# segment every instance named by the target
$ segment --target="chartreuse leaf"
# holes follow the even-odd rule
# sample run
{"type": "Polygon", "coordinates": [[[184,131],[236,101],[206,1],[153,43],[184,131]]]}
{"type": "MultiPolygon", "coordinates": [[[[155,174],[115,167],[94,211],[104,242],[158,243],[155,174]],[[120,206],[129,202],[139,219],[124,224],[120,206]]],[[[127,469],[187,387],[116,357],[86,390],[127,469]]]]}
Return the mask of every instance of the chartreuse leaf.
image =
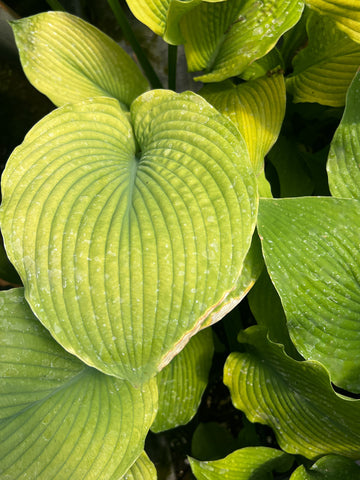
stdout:
{"type": "Polygon", "coordinates": [[[360,43],[360,5],[358,0],[306,0],[307,5],[320,13],[330,17],[334,19],[340,29],[347,33],[347,35],[355,41],[360,43]]]}
{"type": "Polygon", "coordinates": [[[74,103],[90,97],[103,96],[115,97],[123,104],[128,106],[141,93],[148,89],[148,83],[136,64],[122,48],[113,40],[93,26],[77,17],[64,12],[55,11],[43,13],[19,20],[11,22],[24,71],[29,80],[38,90],[46,95],[55,105],[60,106],[67,103],[74,103]]]}
{"type": "Polygon", "coordinates": [[[289,480],[337,480],[341,479],[358,480],[360,479],[360,467],[352,460],[343,456],[333,455],[326,455],[313,464],[309,469],[302,465],[300,466],[294,471],[289,480]]]}
{"type": "Polygon", "coordinates": [[[125,475],[121,480],[157,480],[157,473],[155,467],[148,457],[144,451],[138,458],[125,475]]]}
{"type": "Polygon", "coordinates": [[[23,288],[0,293],[0,322],[1,326],[0,353],[2,368],[0,394],[0,477],[12,479],[28,478],[40,480],[81,478],[86,479],[108,479],[121,478],[142,452],[146,434],[153,420],[157,402],[157,389],[155,379],[136,389],[126,382],[104,374],[87,366],[61,348],[33,315],[23,297],[23,288]]]}
{"type": "Polygon", "coordinates": [[[331,143],[327,166],[329,185],[332,195],[336,197],[353,198],[360,199],[360,117],[359,113],[360,103],[360,72],[358,72],[354,78],[347,93],[346,105],[342,119],[331,143]]]}
{"type": "Polygon", "coordinates": [[[291,456],[281,451],[275,449],[264,447],[246,447],[230,454],[223,459],[211,461],[201,461],[191,458],[189,459],[192,470],[197,480],[217,480],[222,477],[225,480],[266,480],[273,477],[268,476],[274,471],[285,472],[290,468],[293,462],[291,456]]]}
{"type": "Polygon", "coordinates": [[[343,32],[338,29],[335,23],[331,18],[313,13],[307,19],[308,46],[301,50],[293,59],[294,72],[287,80],[287,89],[293,96],[294,102],[313,102],[336,107],[344,105],[346,93],[360,63],[360,45],[356,43],[343,32]]]}
{"type": "Polygon", "coordinates": [[[245,344],[246,349],[245,353],[234,352],[229,355],[224,367],[224,382],[230,389],[233,405],[244,412],[250,421],[268,425],[274,430],[279,445],[285,452],[302,455],[311,459],[328,454],[339,454],[355,459],[359,459],[360,437],[360,402],[335,393],[331,386],[328,373],[319,362],[296,361],[285,354],[282,346],[273,343],[266,338],[266,330],[256,325],[239,334],[239,341],[245,344]]]}
{"type": "Polygon", "coordinates": [[[207,320],[204,321],[202,328],[205,328],[219,321],[239,304],[242,299],[246,296],[253,286],[263,270],[264,264],[261,249],[260,239],[255,231],[250,248],[244,260],[243,268],[240,276],[234,289],[226,298],[223,302],[216,307],[207,320]]]}
{"type": "Polygon", "coordinates": [[[212,362],[212,358],[214,349],[211,329],[207,328],[191,338],[189,342],[185,347],[156,377],[158,385],[159,397],[159,403],[158,412],[153,424],[151,430],[155,432],[159,432],[173,428],[188,423],[194,416],[199,406],[202,395],[208,383],[208,376],[212,362]]]}
{"type": "Polygon", "coordinates": [[[339,199],[327,197],[309,198],[304,197],[289,199],[262,199],[260,205],[258,229],[261,238],[265,262],[271,278],[280,296],[286,315],[290,336],[297,349],[307,359],[319,361],[328,369],[333,382],[343,388],[356,392],[360,392],[360,326],[359,322],[360,304],[360,258],[359,249],[360,227],[358,220],[360,213],[360,202],[350,199],[339,199]]]}
{"type": "Polygon", "coordinates": [[[249,64],[263,56],[273,48],[282,34],[293,26],[300,19],[304,4],[302,0],[264,0],[260,2],[256,0],[235,0],[218,3],[210,3],[202,2],[181,18],[180,24],[182,33],[185,39],[185,50],[189,71],[205,70],[204,74],[195,78],[204,82],[217,82],[233,76],[239,75],[249,64]]]}
{"type": "Polygon", "coordinates": [[[182,44],[184,40],[179,27],[179,23],[182,16],[191,10],[197,5],[203,1],[211,2],[220,2],[225,0],[126,0],[127,4],[134,15],[137,19],[149,27],[153,32],[162,37],[168,43],[176,45],[182,44]]]}
{"type": "Polygon", "coordinates": [[[3,201],[1,219],[6,248],[25,285],[26,298],[37,316],[64,348],[80,357],[84,362],[104,372],[140,384],[163,368],[178,353],[216,307],[224,302],[236,285],[252,238],[257,211],[256,184],[245,144],[235,126],[200,97],[191,93],[178,94],[160,89],[143,94],[131,105],[131,118],[121,110],[116,100],[104,97],[60,108],[46,117],[33,128],[8,161],[2,184],[3,201]]]}
{"type": "Polygon", "coordinates": [[[230,80],[215,84],[207,85],[199,92],[203,97],[236,125],[246,142],[255,173],[258,173],[263,170],[264,158],[278,137],[284,116],[286,103],[286,94],[284,78],[282,74],[276,73],[270,77],[266,76],[244,83],[236,85],[230,80]]]}

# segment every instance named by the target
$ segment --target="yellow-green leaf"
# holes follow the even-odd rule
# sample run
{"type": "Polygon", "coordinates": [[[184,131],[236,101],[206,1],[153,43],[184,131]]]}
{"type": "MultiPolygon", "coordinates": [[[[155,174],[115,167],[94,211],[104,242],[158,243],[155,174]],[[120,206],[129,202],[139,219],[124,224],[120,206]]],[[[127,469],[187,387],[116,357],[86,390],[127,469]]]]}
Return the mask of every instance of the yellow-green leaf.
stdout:
{"type": "Polygon", "coordinates": [[[235,288],[250,246],[257,214],[257,196],[256,183],[244,141],[233,124],[197,95],[160,90],[144,93],[131,106],[131,118],[121,110],[116,100],[106,97],[62,107],[46,117],[34,127],[10,158],[2,178],[3,203],[1,213],[2,229],[8,254],[24,281],[26,298],[37,316],[62,346],[99,370],[137,384],[156,374],[180,351],[216,308],[223,303],[235,288]]]}
{"type": "Polygon", "coordinates": [[[185,51],[189,69],[191,71],[205,70],[204,74],[195,78],[204,82],[217,82],[233,76],[239,75],[249,65],[269,52],[276,44],[281,35],[292,27],[300,18],[304,5],[303,0],[264,0],[260,3],[256,0],[235,0],[218,3],[210,3],[202,2],[181,18],[180,24],[182,33],[185,39],[185,51]]]}
{"type": "Polygon", "coordinates": [[[308,45],[295,56],[293,60],[294,73],[287,78],[287,88],[294,98],[294,102],[313,102],[336,107],[344,105],[346,93],[360,63],[360,45],[356,43],[343,32],[338,29],[335,23],[331,18],[312,13],[307,20],[308,45]]]}
{"type": "Polygon", "coordinates": [[[79,18],[64,12],[55,11],[43,13],[30,17],[15,21],[11,23],[20,55],[21,62],[25,73],[31,83],[57,106],[78,102],[89,97],[108,96],[116,98],[123,104],[127,106],[139,95],[149,88],[147,81],[136,64],[122,48],[113,40],[93,26],[79,18]]]}
{"type": "Polygon", "coordinates": [[[319,361],[327,368],[334,383],[342,388],[356,392],[360,392],[360,378],[359,374],[360,362],[360,251],[359,247],[360,229],[359,221],[360,211],[360,202],[354,199],[341,199],[329,197],[304,197],[283,199],[261,199],[258,220],[258,229],[262,244],[265,262],[271,278],[280,296],[285,312],[290,336],[296,348],[306,359],[319,361]]]}
{"type": "Polygon", "coordinates": [[[194,416],[199,406],[202,395],[208,383],[208,376],[212,362],[213,351],[214,351],[211,329],[207,328],[193,337],[185,347],[156,377],[158,385],[159,397],[159,406],[157,415],[151,428],[152,431],[158,432],[170,429],[188,423],[194,416]]]}
{"type": "Polygon", "coordinates": [[[286,100],[285,84],[283,74],[275,73],[269,77],[265,76],[248,82],[235,85],[232,81],[228,80],[222,83],[207,85],[199,92],[203,97],[236,125],[243,137],[247,145],[252,163],[256,174],[263,170],[265,156],[278,138],[285,112],[286,100]]]}
{"type": "Polygon", "coordinates": [[[340,29],[344,31],[347,35],[355,41],[360,43],[360,3],[356,0],[305,0],[307,5],[321,14],[328,16],[334,19],[340,29]]]}
{"type": "Polygon", "coordinates": [[[280,447],[286,452],[301,455],[311,459],[317,459],[320,455],[335,454],[346,456],[355,460],[359,458],[360,440],[360,402],[351,398],[347,398],[334,392],[326,369],[319,362],[296,361],[285,354],[282,346],[275,344],[267,339],[265,330],[255,325],[240,333],[239,339],[247,350],[243,353],[236,352],[229,355],[224,368],[224,382],[230,389],[233,405],[244,412],[250,421],[268,425],[274,430],[280,447]]]}
{"type": "Polygon", "coordinates": [[[348,458],[336,455],[327,455],[322,457],[309,468],[307,468],[303,465],[300,466],[294,471],[289,480],[337,480],[341,479],[356,480],[360,480],[360,466],[348,458]]]}
{"type": "Polygon", "coordinates": [[[157,473],[154,465],[148,457],[144,451],[139,457],[136,461],[131,467],[122,479],[123,480],[157,480],[157,473]]]}
{"type": "Polygon", "coordinates": [[[360,72],[358,72],[348,90],[345,110],[339,126],[332,140],[327,165],[328,177],[330,190],[333,196],[345,198],[355,198],[360,200],[360,117],[359,113],[360,105],[360,72]]]}
{"type": "Polygon", "coordinates": [[[122,477],[143,450],[145,437],[156,413],[157,401],[157,388],[155,379],[136,389],[126,382],[103,374],[89,367],[61,348],[33,315],[23,297],[23,288],[0,293],[0,323],[1,327],[0,348],[1,371],[0,386],[0,478],[5,479],[30,479],[43,480],[56,479],[67,480],[80,478],[90,480],[97,478],[104,480],[122,477]]]}
{"type": "Polygon", "coordinates": [[[135,17],[150,28],[156,34],[164,38],[165,42],[176,45],[182,44],[184,40],[179,27],[179,23],[182,16],[191,10],[197,5],[203,1],[212,2],[220,2],[225,0],[125,0],[135,17]]]}
{"type": "Polygon", "coordinates": [[[221,478],[225,480],[268,480],[272,471],[282,472],[286,471],[291,467],[293,460],[290,456],[280,450],[264,447],[246,447],[235,451],[223,459],[211,461],[199,461],[193,458],[189,459],[192,470],[197,480],[217,480],[221,478]]]}

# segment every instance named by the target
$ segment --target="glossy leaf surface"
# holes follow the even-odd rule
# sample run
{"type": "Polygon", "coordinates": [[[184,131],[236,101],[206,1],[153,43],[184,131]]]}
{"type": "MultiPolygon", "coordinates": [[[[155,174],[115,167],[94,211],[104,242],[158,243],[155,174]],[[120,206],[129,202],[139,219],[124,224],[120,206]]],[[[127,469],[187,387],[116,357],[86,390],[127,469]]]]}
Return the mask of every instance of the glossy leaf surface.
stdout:
{"type": "Polygon", "coordinates": [[[287,80],[287,89],[293,96],[294,102],[314,102],[335,107],[344,106],[346,93],[360,63],[360,45],[354,41],[338,28],[332,19],[314,13],[309,16],[307,23],[308,45],[297,54],[293,60],[294,73],[287,80]]]}
{"type": "Polygon", "coordinates": [[[360,105],[360,73],[357,73],[348,91],[347,96],[345,111],[339,126],[333,138],[330,149],[327,166],[330,191],[334,197],[353,198],[360,199],[360,119],[359,111],[360,105]]]}
{"type": "Polygon", "coordinates": [[[157,415],[151,429],[154,433],[170,429],[188,423],[194,416],[199,406],[202,395],[208,383],[208,377],[211,365],[214,348],[211,329],[207,328],[193,337],[185,347],[156,377],[158,385],[159,397],[159,406],[157,415]]]}
{"type": "Polygon", "coordinates": [[[191,93],[178,94],[161,90],[145,93],[131,105],[131,122],[115,100],[106,98],[65,106],[47,116],[30,131],[22,145],[14,151],[3,177],[2,228],[8,253],[25,284],[26,297],[35,313],[61,344],[91,366],[137,384],[154,375],[178,353],[216,307],[224,302],[236,284],[251,242],[257,210],[256,184],[245,145],[235,126],[200,97],[191,93]]]}
{"type": "Polygon", "coordinates": [[[339,478],[353,480],[360,480],[360,467],[353,461],[345,457],[333,455],[326,455],[313,464],[309,469],[302,465],[298,467],[291,476],[289,480],[339,480],[339,478]]]}
{"type": "Polygon", "coordinates": [[[127,106],[139,95],[149,88],[147,81],[136,64],[118,44],[98,29],[77,17],[63,12],[47,12],[12,22],[12,26],[24,71],[30,81],[38,90],[46,95],[55,105],[59,106],[69,103],[75,103],[90,97],[103,96],[108,96],[116,98],[123,104],[127,106]]]}
{"type": "Polygon", "coordinates": [[[100,478],[105,479],[121,478],[143,450],[144,440],[153,419],[157,403],[157,389],[155,380],[136,389],[128,383],[101,373],[85,365],[60,347],[32,314],[23,297],[23,288],[0,293],[0,317],[1,327],[0,354],[2,369],[0,395],[1,414],[0,427],[0,478],[63,479],[83,478],[88,479],[100,478]]]}
{"type": "Polygon", "coordinates": [[[265,447],[248,447],[235,451],[223,459],[212,461],[199,461],[190,457],[190,464],[193,472],[197,480],[217,480],[222,477],[225,480],[265,480],[269,479],[272,471],[284,472],[290,468],[293,460],[290,456],[281,451],[265,447]]]}
{"type": "Polygon", "coordinates": [[[239,75],[249,65],[269,52],[276,44],[281,35],[295,24],[300,18],[304,5],[302,0],[265,0],[261,2],[254,0],[247,1],[241,0],[235,0],[218,3],[209,3],[203,2],[182,18],[180,24],[182,33],[185,39],[185,49],[189,70],[194,71],[206,70],[204,74],[195,78],[204,82],[217,82],[233,76],[239,75]]]}
{"type": "Polygon", "coordinates": [[[359,315],[360,293],[360,262],[359,247],[360,229],[358,220],[360,213],[360,203],[355,200],[337,199],[328,197],[308,198],[303,197],[298,199],[261,200],[258,228],[261,237],[265,260],[269,273],[282,301],[285,310],[290,336],[296,347],[305,358],[321,362],[329,371],[333,382],[343,388],[356,392],[360,392],[360,332],[359,315]]]}
{"type": "Polygon", "coordinates": [[[255,325],[239,335],[239,341],[246,344],[246,353],[230,353],[224,368],[224,382],[230,390],[233,403],[235,407],[245,412],[250,421],[269,425],[275,432],[279,445],[284,451],[314,459],[321,455],[338,454],[357,459],[360,446],[360,401],[346,398],[335,393],[331,386],[327,371],[317,362],[296,361],[286,355],[282,347],[269,341],[266,337],[266,330],[255,325]]]}
{"type": "Polygon", "coordinates": [[[335,20],[340,28],[356,42],[360,43],[360,3],[356,0],[306,0],[306,4],[320,13],[324,15],[329,16],[335,20]]]}

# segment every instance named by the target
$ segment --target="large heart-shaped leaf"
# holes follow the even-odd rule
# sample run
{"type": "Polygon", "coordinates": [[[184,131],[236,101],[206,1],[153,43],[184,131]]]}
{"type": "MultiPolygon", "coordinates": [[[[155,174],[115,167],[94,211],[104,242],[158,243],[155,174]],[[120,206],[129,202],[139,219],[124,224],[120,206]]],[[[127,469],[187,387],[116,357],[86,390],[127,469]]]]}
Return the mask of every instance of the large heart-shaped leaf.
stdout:
{"type": "Polygon", "coordinates": [[[250,421],[268,425],[274,430],[280,446],[284,451],[314,459],[321,455],[332,454],[342,455],[355,459],[359,459],[360,439],[360,405],[359,401],[336,394],[332,388],[327,371],[318,362],[296,361],[285,354],[282,346],[270,342],[266,337],[266,331],[257,325],[240,333],[239,340],[245,344],[246,353],[235,352],[229,355],[224,368],[224,382],[230,389],[233,405],[245,413],[250,421]]]}
{"type": "Polygon", "coordinates": [[[302,0],[264,0],[260,3],[256,0],[235,0],[218,3],[209,3],[203,2],[184,15],[180,21],[181,31],[185,39],[185,51],[189,69],[191,71],[205,70],[205,74],[195,78],[204,82],[215,82],[224,80],[229,77],[239,75],[250,64],[257,59],[262,57],[274,47],[282,34],[289,29],[300,19],[304,4],[302,0]]]}
{"type": "Polygon", "coordinates": [[[203,1],[212,2],[220,2],[225,0],[126,0],[130,9],[136,18],[146,25],[159,36],[163,37],[165,41],[171,44],[177,45],[182,44],[184,40],[180,30],[179,23],[182,16],[191,10],[197,5],[203,1]]]}
{"type": "Polygon", "coordinates": [[[89,97],[104,96],[114,97],[127,106],[140,94],[149,88],[147,81],[136,64],[118,44],[98,29],[77,17],[63,12],[48,12],[11,22],[24,71],[30,82],[40,91],[50,98],[53,103],[58,106],[68,103],[78,102],[89,97]]]}
{"type": "Polygon", "coordinates": [[[335,107],[344,105],[346,93],[360,63],[360,45],[356,43],[343,32],[338,29],[335,23],[331,18],[312,13],[307,20],[308,45],[295,56],[293,62],[294,72],[287,80],[287,89],[293,96],[295,102],[314,102],[335,107]]]}
{"type": "Polygon", "coordinates": [[[0,322],[2,334],[0,340],[1,375],[0,384],[0,477],[12,479],[27,478],[39,480],[84,478],[89,480],[95,478],[107,479],[120,478],[126,472],[143,450],[144,440],[156,412],[157,394],[156,380],[152,379],[149,383],[136,389],[126,382],[103,374],[87,366],[61,348],[32,314],[23,297],[23,288],[0,293],[0,322]]]}
{"type": "Polygon", "coordinates": [[[330,190],[333,196],[338,197],[360,199],[360,118],[359,114],[360,104],[360,97],[359,93],[360,81],[360,72],[358,72],[352,82],[347,94],[345,111],[339,126],[332,140],[327,165],[328,177],[330,190]]]}
{"type": "Polygon", "coordinates": [[[338,479],[360,480],[360,467],[353,461],[346,457],[335,455],[326,455],[313,464],[310,468],[306,468],[303,464],[294,471],[289,480],[340,480],[338,479]]]}
{"type": "Polygon", "coordinates": [[[283,452],[275,449],[264,447],[248,447],[235,451],[223,459],[212,461],[197,461],[196,459],[190,458],[191,469],[198,480],[217,480],[221,478],[228,480],[266,480],[270,478],[271,472],[275,471],[280,472],[285,472],[291,467],[293,460],[290,456],[283,452]]]}
{"type": "Polygon", "coordinates": [[[341,29],[355,41],[360,43],[360,5],[358,0],[305,0],[306,4],[320,13],[333,18],[341,29]]]}
{"type": "Polygon", "coordinates": [[[223,114],[233,121],[241,133],[247,145],[252,163],[256,174],[263,170],[264,158],[278,137],[285,113],[286,97],[284,78],[281,74],[275,73],[271,76],[261,77],[252,81],[235,85],[232,81],[228,80],[222,83],[207,85],[199,92],[203,97],[223,114]]]}
{"type": "Polygon", "coordinates": [[[154,375],[178,353],[216,307],[224,302],[236,285],[252,238],[257,211],[256,185],[245,144],[235,126],[200,97],[191,93],[178,94],[163,90],[149,92],[138,98],[131,106],[131,123],[114,99],[104,98],[63,107],[53,112],[34,127],[10,158],[3,176],[2,229],[8,254],[24,281],[26,297],[36,315],[65,349],[78,355],[84,362],[105,372],[138,383],[154,375]]]}
{"type": "Polygon", "coordinates": [[[158,411],[157,415],[151,428],[152,431],[159,432],[177,427],[177,426],[187,424],[194,416],[200,403],[202,395],[207,385],[209,372],[212,362],[212,358],[214,349],[211,329],[207,328],[194,336],[180,353],[156,376],[159,394],[158,411]]]}
{"type": "Polygon", "coordinates": [[[360,325],[359,321],[360,305],[360,251],[359,247],[360,231],[359,219],[360,213],[360,204],[357,200],[329,198],[304,198],[289,199],[263,199],[260,204],[258,230],[261,237],[265,261],[270,275],[280,296],[285,310],[290,336],[296,347],[305,358],[319,361],[329,369],[332,381],[343,388],[357,392],[360,392],[360,325]]]}

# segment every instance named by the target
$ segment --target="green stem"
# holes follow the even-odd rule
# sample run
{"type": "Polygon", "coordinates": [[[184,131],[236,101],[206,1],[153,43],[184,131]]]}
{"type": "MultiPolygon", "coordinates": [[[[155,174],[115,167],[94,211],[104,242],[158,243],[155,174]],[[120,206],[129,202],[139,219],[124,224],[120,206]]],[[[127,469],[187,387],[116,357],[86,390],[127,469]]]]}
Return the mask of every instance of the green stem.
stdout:
{"type": "Polygon", "coordinates": [[[58,0],[47,0],[48,5],[53,9],[51,10],[58,11],[66,11],[64,7],[62,5],[58,0]]]}
{"type": "Polygon", "coordinates": [[[131,44],[132,48],[150,83],[153,88],[164,88],[160,80],[139,44],[130,26],[125,14],[118,1],[119,0],[108,0],[108,3],[112,10],[123,33],[128,42],[131,44]]]}
{"type": "Polygon", "coordinates": [[[172,90],[176,91],[176,77],[177,57],[177,46],[175,45],[170,45],[169,43],[168,48],[168,88],[172,90]]]}

